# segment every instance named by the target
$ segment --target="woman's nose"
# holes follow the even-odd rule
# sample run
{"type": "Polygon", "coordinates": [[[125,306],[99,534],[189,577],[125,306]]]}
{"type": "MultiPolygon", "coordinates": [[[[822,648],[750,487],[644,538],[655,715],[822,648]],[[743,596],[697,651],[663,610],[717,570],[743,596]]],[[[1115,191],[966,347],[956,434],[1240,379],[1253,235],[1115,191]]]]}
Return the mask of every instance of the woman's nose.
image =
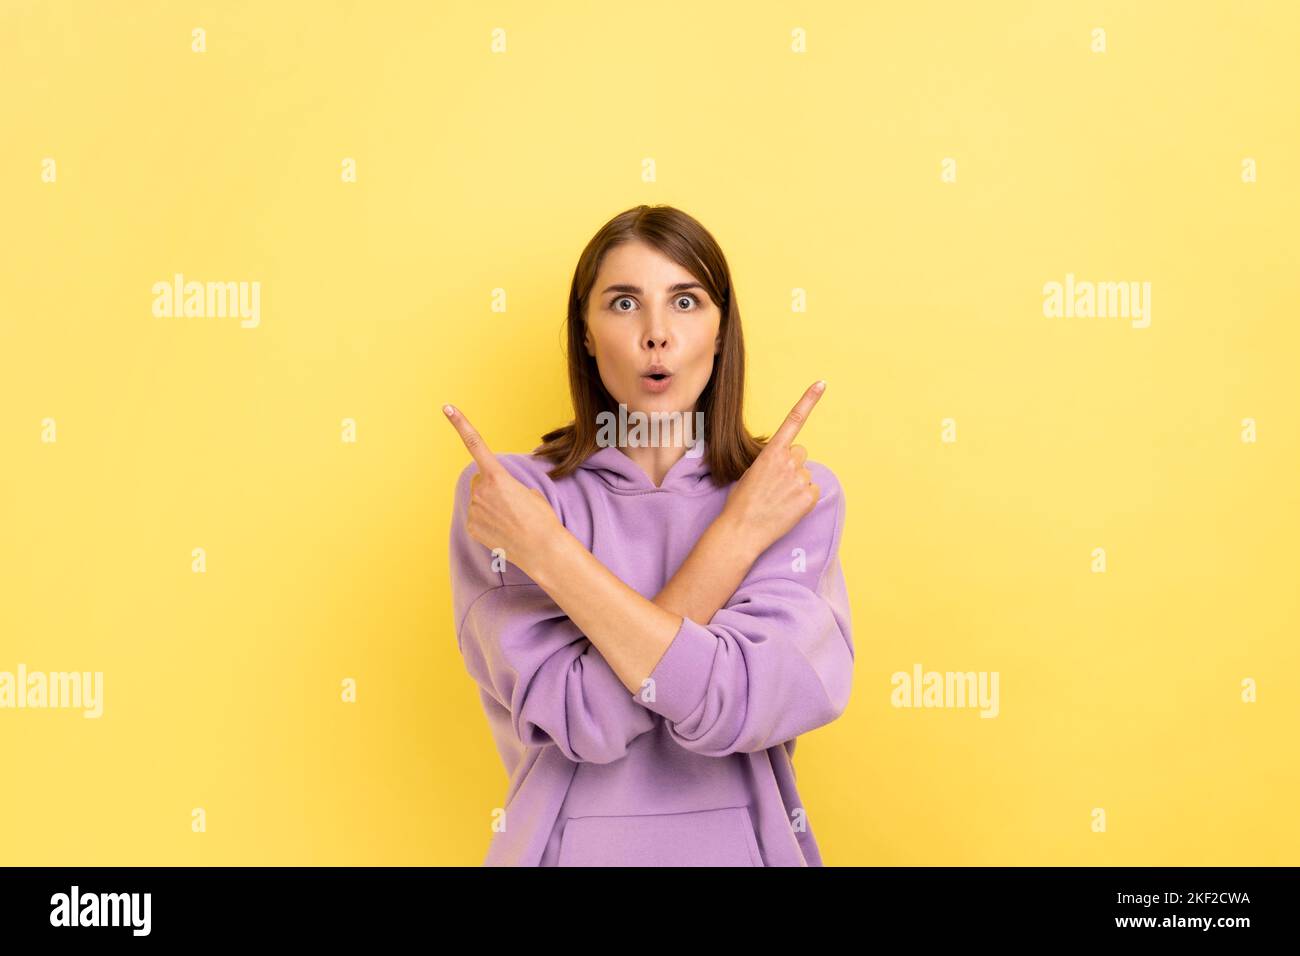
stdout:
{"type": "Polygon", "coordinates": [[[664,317],[654,309],[648,309],[645,314],[645,325],[643,331],[643,343],[650,348],[666,346],[668,341],[667,324],[664,317]]]}

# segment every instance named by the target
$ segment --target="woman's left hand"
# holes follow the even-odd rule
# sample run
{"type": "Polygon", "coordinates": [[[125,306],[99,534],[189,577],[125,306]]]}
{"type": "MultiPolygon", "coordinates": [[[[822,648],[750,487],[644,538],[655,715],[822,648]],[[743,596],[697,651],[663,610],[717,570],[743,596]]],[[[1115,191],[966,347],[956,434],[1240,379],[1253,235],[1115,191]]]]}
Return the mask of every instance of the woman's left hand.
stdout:
{"type": "Polygon", "coordinates": [[[471,492],[467,518],[467,530],[471,537],[490,549],[502,548],[506,560],[531,577],[564,526],[541,491],[528,487],[514,477],[490,450],[483,439],[460,411],[451,406],[444,406],[444,411],[479,467],[471,479],[471,492]]]}

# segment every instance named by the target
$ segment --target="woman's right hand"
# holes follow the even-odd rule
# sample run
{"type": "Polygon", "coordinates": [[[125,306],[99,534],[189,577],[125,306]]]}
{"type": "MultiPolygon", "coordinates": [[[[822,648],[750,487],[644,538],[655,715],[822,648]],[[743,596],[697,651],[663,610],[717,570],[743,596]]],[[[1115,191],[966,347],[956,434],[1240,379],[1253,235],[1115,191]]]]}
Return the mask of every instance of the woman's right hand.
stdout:
{"type": "Polygon", "coordinates": [[[817,382],[808,389],[754,461],[733,487],[719,519],[729,524],[731,534],[746,547],[754,560],[788,532],[813,509],[820,497],[820,490],[805,465],[807,451],[801,446],[791,444],[825,390],[825,382],[817,382]]]}

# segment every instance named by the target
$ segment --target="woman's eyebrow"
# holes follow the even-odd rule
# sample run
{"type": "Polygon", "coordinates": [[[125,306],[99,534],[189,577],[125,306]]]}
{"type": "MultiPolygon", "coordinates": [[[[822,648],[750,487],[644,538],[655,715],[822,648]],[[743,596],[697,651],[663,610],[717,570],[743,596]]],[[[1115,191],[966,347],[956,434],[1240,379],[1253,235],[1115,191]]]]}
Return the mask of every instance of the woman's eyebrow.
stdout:
{"type": "MultiPolygon", "coordinates": [[[[640,295],[643,291],[639,286],[624,284],[615,284],[607,287],[603,290],[602,295],[612,292],[620,292],[640,295]]],[[[692,289],[692,288],[706,291],[698,282],[682,282],[669,286],[666,291],[672,293],[692,289]]]]}

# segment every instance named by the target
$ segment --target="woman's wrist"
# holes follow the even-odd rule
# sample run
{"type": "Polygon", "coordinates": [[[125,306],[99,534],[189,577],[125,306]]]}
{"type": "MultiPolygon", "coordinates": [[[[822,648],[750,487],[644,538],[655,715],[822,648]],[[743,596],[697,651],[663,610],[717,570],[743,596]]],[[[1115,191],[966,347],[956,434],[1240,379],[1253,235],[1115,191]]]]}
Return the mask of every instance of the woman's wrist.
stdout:
{"type": "Polygon", "coordinates": [[[529,551],[524,564],[517,565],[528,577],[549,593],[563,575],[566,568],[571,568],[574,561],[574,554],[571,549],[575,545],[585,551],[575,537],[557,520],[556,525],[552,532],[541,538],[529,551]]]}
{"type": "Polygon", "coordinates": [[[736,552],[747,568],[753,564],[768,546],[756,540],[750,531],[742,521],[724,507],[722,511],[705,532],[718,538],[722,546],[731,551],[736,552]]]}

